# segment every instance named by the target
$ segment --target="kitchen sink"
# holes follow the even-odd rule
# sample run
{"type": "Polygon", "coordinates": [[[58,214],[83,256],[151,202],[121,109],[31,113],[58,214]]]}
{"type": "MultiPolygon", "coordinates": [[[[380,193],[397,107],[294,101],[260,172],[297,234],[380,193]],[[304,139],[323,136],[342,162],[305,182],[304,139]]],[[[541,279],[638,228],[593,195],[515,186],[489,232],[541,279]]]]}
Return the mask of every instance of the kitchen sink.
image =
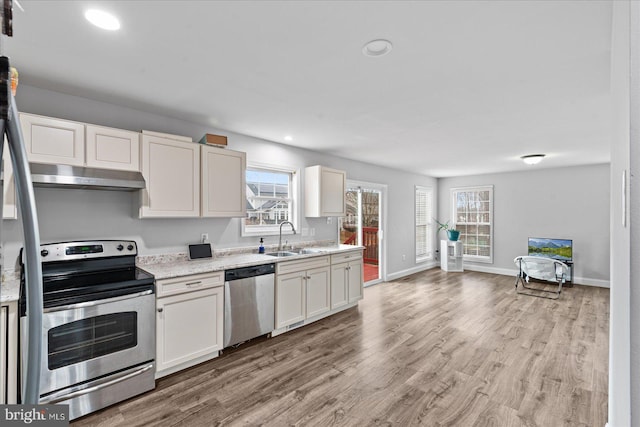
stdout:
{"type": "Polygon", "coordinates": [[[324,253],[325,251],[324,249],[312,248],[303,248],[296,251],[300,254],[313,254],[324,253]]]}
{"type": "Polygon", "coordinates": [[[266,253],[266,255],[277,257],[285,257],[298,255],[315,254],[325,253],[325,249],[315,248],[299,248],[301,249],[296,249],[288,251],[278,251],[274,252],[266,253]]]}
{"type": "Polygon", "coordinates": [[[285,257],[298,255],[299,254],[295,252],[283,251],[278,251],[276,252],[266,253],[266,255],[276,257],[285,257]]]}

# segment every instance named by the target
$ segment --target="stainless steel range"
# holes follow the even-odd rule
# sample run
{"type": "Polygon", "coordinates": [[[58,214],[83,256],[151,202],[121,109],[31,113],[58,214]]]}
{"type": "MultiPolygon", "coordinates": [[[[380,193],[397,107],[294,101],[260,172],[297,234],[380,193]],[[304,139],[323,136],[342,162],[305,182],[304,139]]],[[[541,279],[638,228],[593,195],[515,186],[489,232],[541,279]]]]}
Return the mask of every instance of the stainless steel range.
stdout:
{"type": "MultiPolygon", "coordinates": [[[[134,266],[137,247],[135,241],[78,241],[41,245],[44,308],[39,403],[69,404],[70,420],[155,388],[155,292],[153,276],[134,266]]],[[[24,364],[27,341],[27,318],[24,274],[22,274],[20,302],[22,359],[24,364]]]]}

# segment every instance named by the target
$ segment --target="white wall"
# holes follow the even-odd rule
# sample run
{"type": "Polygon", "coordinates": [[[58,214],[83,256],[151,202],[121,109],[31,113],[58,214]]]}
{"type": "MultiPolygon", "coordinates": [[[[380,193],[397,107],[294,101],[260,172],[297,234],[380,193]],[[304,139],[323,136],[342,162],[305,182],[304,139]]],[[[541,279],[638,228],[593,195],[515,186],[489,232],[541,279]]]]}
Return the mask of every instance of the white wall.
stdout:
{"type": "Polygon", "coordinates": [[[530,171],[481,175],[439,179],[438,215],[441,220],[451,219],[451,188],[490,185],[494,185],[494,197],[493,264],[465,262],[465,268],[500,273],[516,272],[513,260],[516,256],[526,254],[528,237],[542,237],[572,239],[574,252],[574,274],[576,283],[605,286],[609,283],[609,164],[561,168],[537,169],[533,166],[530,171]]]}
{"type": "MultiPolygon", "coordinates": [[[[115,105],[63,94],[21,84],[18,90],[17,103],[20,111],[132,130],[151,130],[189,136],[198,141],[206,132],[229,135],[229,148],[246,152],[248,162],[289,166],[302,169],[307,166],[318,164],[345,170],[349,179],[388,185],[388,229],[386,234],[388,254],[387,271],[393,274],[418,267],[414,261],[414,185],[437,187],[437,179],[381,167],[296,148],[239,134],[234,134],[198,124],[115,105]],[[401,260],[406,253],[406,261],[401,260]]],[[[188,243],[197,242],[201,233],[208,232],[214,247],[258,246],[259,237],[240,238],[240,220],[215,218],[199,219],[137,219],[138,193],[115,192],[92,190],[52,189],[36,188],[36,199],[42,242],[49,242],[73,239],[111,238],[129,238],[138,241],[142,255],[184,251],[188,243]]],[[[6,268],[11,265],[22,245],[20,220],[3,222],[3,234],[6,268]]],[[[337,239],[337,220],[328,225],[325,218],[302,218],[301,228],[315,228],[315,237],[292,236],[289,241],[337,239]]],[[[267,244],[277,243],[277,235],[265,238],[267,244]]]]}

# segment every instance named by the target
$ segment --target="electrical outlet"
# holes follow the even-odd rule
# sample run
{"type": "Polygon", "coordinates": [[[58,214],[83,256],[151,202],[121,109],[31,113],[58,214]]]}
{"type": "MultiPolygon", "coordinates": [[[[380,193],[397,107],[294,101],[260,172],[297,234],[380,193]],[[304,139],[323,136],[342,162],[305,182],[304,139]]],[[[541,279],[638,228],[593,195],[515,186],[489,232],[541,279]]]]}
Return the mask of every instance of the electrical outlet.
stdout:
{"type": "Polygon", "coordinates": [[[406,255],[403,254],[402,257],[402,261],[406,261],[406,255]]]}
{"type": "Polygon", "coordinates": [[[332,222],[332,217],[327,217],[327,224],[331,224],[332,222]]]}
{"type": "Polygon", "coordinates": [[[205,243],[209,242],[209,234],[207,233],[202,233],[201,236],[201,243],[205,243]]]}

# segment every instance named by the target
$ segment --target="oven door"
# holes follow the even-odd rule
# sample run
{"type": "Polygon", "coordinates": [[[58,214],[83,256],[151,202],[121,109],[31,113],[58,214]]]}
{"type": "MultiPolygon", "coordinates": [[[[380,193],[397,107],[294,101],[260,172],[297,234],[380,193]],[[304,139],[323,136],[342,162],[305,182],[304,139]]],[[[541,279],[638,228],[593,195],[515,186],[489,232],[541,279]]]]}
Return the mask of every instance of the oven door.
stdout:
{"type": "Polygon", "coordinates": [[[43,319],[42,340],[43,354],[41,360],[41,377],[40,394],[44,395],[76,384],[120,371],[133,366],[154,360],[155,351],[155,296],[150,290],[135,294],[59,307],[44,309],[43,319]]]}

